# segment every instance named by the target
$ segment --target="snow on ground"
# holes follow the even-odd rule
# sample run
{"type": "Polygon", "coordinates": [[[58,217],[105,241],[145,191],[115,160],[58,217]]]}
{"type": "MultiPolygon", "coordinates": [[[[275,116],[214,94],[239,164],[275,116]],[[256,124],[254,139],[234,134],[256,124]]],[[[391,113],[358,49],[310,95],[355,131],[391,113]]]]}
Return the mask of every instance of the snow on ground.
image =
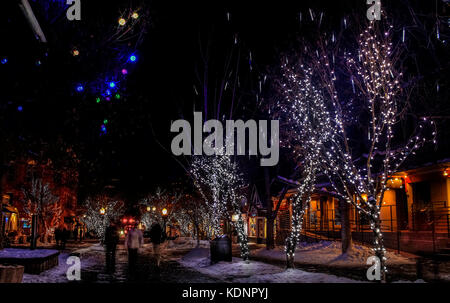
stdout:
{"type": "Polygon", "coordinates": [[[29,258],[42,258],[47,257],[54,254],[58,252],[57,250],[45,249],[37,249],[33,250],[29,249],[13,248],[6,248],[0,251],[0,258],[16,258],[20,259],[29,258]]]}
{"type": "MultiPolygon", "coordinates": [[[[66,264],[67,260],[70,256],[69,253],[61,253],[59,256],[59,261],[58,266],[52,268],[37,275],[28,274],[24,273],[23,278],[23,283],[65,283],[69,282],[67,278],[67,271],[69,267],[74,264],[66,264]]],[[[84,253],[94,250],[104,249],[99,245],[97,244],[92,246],[87,249],[82,249],[75,252],[80,252],[81,269],[84,270],[97,265],[104,260],[98,256],[92,255],[84,255],[84,253]]]]}
{"type": "Polygon", "coordinates": [[[317,273],[311,273],[295,269],[289,270],[285,270],[281,267],[261,262],[254,261],[246,262],[239,258],[233,258],[233,262],[221,262],[211,265],[209,257],[209,249],[205,248],[195,248],[178,261],[184,266],[198,271],[206,275],[220,279],[226,282],[259,283],[317,283],[321,282],[328,283],[356,283],[360,281],[350,279],[327,274],[317,273]]]}
{"type": "Polygon", "coordinates": [[[282,272],[273,274],[256,275],[252,277],[246,278],[236,279],[232,282],[249,283],[363,283],[365,282],[347,278],[335,276],[334,275],[319,273],[313,273],[300,270],[296,269],[289,269],[282,272]]]}
{"type": "MultiPolygon", "coordinates": [[[[341,252],[341,242],[325,241],[321,241],[314,243],[301,242],[296,249],[295,258],[296,262],[311,264],[326,264],[342,266],[358,266],[365,265],[368,258],[374,254],[370,247],[354,244],[351,252],[343,255],[341,252]]],[[[252,250],[251,253],[254,256],[264,257],[270,259],[285,260],[285,256],[284,247],[276,247],[275,249],[269,250],[262,248],[252,250]]],[[[409,259],[390,251],[387,251],[387,265],[398,264],[415,264],[414,260],[409,259]]]]}
{"type": "MultiPolygon", "coordinates": [[[[166,241],[166,248],[171,249],[189,249],[197,247],[197,240],[195,239],[190,238],[186,237],[178,237],[178,238],[174,240],[170,240],[166,241]]],[[[209,248],[209,241],[205,240],[200,240],[199,243],[199,247],[204,248],[209,248]]]]}

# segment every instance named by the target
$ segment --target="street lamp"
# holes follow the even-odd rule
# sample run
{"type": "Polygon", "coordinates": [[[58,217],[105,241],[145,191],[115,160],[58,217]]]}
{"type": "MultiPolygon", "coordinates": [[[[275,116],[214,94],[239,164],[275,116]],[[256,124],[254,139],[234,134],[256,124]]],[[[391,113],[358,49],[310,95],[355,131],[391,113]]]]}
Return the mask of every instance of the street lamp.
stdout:
{"type": "Polygon", "coordinates": [[[153,205],[152,211],[155,212],[156,211],[156,207],[154,206],[153,205]]]}
{"type": "Polygon", "coordinates": [[[106,211],[106,209],[102,207],[99,212],[100,212],[101,215],[105,215],[106,211]]]}
{"type": "Polygon", "coordinates": [[[168,210],[165,208],[163,208],[162,211],[161,211],[164,222],[164,226],[163,230],[165,234],[166,232],[166,223],[168,214],[168,210]]]}
{"type": "Polygon", "coordinates": [[[147,208],[147,212],[150,212],[151,208],[150,206],[147,206],[146,210],[147,208]]]}

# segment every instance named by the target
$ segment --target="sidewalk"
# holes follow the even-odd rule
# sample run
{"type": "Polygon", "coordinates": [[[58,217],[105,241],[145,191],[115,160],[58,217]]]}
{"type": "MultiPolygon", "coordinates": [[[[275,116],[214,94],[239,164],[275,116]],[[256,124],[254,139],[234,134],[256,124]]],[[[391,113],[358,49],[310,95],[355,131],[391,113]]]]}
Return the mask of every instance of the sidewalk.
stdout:
{"type": "MultiPolygon", "coordinates": [[[[301,269],[311,272],[317,272],[335,275],[363,281],[367,281],[366,273],[370,265],[366,265],[366,261],[369,256],[373,255],[369,247],[355,244],[352,253],[348,255],[342,255],[340,249],[340,242],[326,241],[321,241],[313,243],[301,243],[296,251],[295,260],[295,267],[301,269]]],[[[392,251],[387,252],[388,281],[394,281],[403,280],[414,281],[422,279],[427,281],[450,282],[450,262],[441,262],[437,264],[433,260],[422,259],[417,256],[404,252],[399,255],[392,251]]],[[[286,262],[285,259],[284,247],[277,247],[273,250],[266,250],[265,245],[249,243],[251,260],[263,262],[274,265],[285,267],[286,262]]],[[[239,257],[239,246],[233,243],[233,256],[239,257]]]]}

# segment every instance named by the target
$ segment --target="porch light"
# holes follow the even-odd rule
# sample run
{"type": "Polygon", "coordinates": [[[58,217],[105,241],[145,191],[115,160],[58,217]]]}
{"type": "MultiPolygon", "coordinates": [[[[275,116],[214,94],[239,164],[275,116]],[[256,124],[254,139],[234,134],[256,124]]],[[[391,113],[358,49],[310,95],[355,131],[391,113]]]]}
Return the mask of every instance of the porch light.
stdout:
{"type": "Polygon", "coordinates": [[[368,195],[364,193],[362,194],[361,195],[362,198],[366,203],[368,199],[368,195]]]}

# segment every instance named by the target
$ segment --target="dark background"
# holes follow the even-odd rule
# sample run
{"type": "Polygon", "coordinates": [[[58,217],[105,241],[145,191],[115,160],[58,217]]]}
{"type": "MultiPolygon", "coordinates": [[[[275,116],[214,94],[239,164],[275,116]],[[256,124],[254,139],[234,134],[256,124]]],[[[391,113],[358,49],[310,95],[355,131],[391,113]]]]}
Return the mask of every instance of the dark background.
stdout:
{"type": "MultiPolygon", "coordinates": [[[[2,134],[23,142],[24,149],[30,152],[41,151],[43,142],[55,147],[62,141],[74,146],[82,160],[80,177],[82,194],[101,190],[109,184],[132,200],[158,186],[187,179],[185,171],[170,153],[170,142],[174,135],[169,132],[171,121],[192,115],[195,103],[198,110],[201,103],[194,95],[195,69],[200,60],[200,46],[210,42],[212,46],[212,60],[220,66],[226,54],[226,48],[235,33],[239,34],[245,56],[251,51],[254,74],[264,75],[270,67],[278,64],[280,53],[287,50],[299,35],[308,35],[308,28],[300,23],[299,11],[305,19],[309,18],[308,8],[324,12],[324,27],[330,30],[342,26],[342,18],[356,12],[365,15],[367,7],[364,0],[342,1],[274,1],[270,2],[252,1],[144,1],[149,20],[144,42],[135,50],[139,60],[127,81],[126,96],[114,106],[97,107],[92,96],[81,97],[73,92],[73,87],[80,79],[92,77],[97,70],[108,69],[98,64],[102,49],[91,49],[87,46],[82,52],[92,52],[90,62],[75,63],[68,52],[73,45],[87,45],[86,37],[94,34],[94,39],[106,33],[109,26],[117,23],[118,12],[128,1],[82,1],[82,20],[70,22],[64,17],[50,23],[38,9],[37,16],[49,41],[48,46],[42,46],[35,40],[29,27],[14,1],[3,2],[0,17],[0,57],[8,56],[8,64],[0,66],[0,113],[2,134]],[[110,122],[107,135],[99,136],[99,126],[106,117],[110,122]],[[226,12],[231,13],[231,23],[226,20],[226,12]],[[44,62],[38,68],[35,63],[38,59],[44,62]],[[22,112],[16,111],[19,105],[24,107],[22,112]]],[[[436,8],[436,1],[391,1],[387,5],[391,6],[394,13],[401,12],[407,2],[419,11],[432,15],[436,8]]],[[[447,54],[443,53],[440,58],[446,65],[422,63],[428,66],[423,75],[432,83],[449,72],[447,54]]],[[[448,150],[446,140],[441,140],[441,155],[435,150],[435,159],[444,157],[448,150]]],[[[449,89],[443,81],[439,89],[444,92],[449,89]]],[[[439,110],[440,114],[448,114],[448,106],[439,110]]],[[[418,43],[417,49],[422,49],[426,57],[426,50],[418,43]]],[[[431,114],[427,108],[421,107],[424,113],[431,114]]],[[[31,2],[34,9],[37,3],[31,2]]],[[[1,148],[7,150],[8,144],[1,148]]]]}

